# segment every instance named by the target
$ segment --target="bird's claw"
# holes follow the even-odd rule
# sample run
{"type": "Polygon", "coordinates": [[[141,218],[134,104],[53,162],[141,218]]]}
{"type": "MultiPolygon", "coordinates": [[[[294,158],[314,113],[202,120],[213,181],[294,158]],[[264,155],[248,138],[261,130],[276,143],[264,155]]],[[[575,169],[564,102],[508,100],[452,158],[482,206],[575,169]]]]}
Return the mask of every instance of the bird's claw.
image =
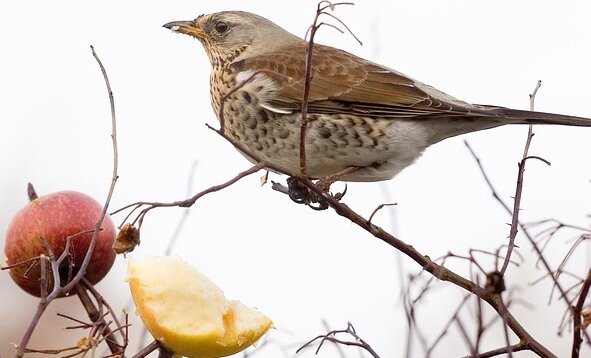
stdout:
{"type": "Polygon", "coordinates": [[[288,190],[288,194],[291,200],[299,204],[306,204],[310,203],[310,197],[311,195],[309,190],[306,186],[301,183],[297,177],[289,177],[287,180],[288,190]]]}
{"type": "MultiPolygon", "coordinates": [[[[299,204],[304,204],[315,210],[319,211],[328,209],[329,205],[323,197],[322,195],[319,195],[309,189],[296,177],[287,178],[288,192],[289,197],[295,202],[299,204]]],[[[327,187],[321,178],[316,184],[322,191],[322,192],[338,201],[340,201],[346,193],[347,189],[346,185],[343,192],[339,192],[334,194],[330,193],[330,183],[327,187]]]]}
{"type": "Polygon", "coordinates": [[[347,185],[345,184],[344,190],[342,192],[338,192],[334,194],[330,193],[330,195],[338,201],[340,201],[345,195],[347,191],[347,185]]]}

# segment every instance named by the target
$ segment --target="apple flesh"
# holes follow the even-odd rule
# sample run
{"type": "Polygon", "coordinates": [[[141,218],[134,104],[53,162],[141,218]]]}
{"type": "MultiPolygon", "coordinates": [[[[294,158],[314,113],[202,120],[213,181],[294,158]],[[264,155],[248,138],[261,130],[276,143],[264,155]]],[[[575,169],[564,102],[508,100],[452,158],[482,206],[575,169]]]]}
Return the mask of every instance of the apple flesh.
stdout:
{"type": "MultiPolygon", "coordinates": [[[[45,246],[45,241],[57,259],[64,251],[68,237],[87,231],[89,232],[71,239],[69,251],[70,257],[65,259],[60,268],[61,286],[65,285],[67,280],[77,273],[87,252],[93,233],[94,228],[100,217],[102,210],[102,206],[92,198],[82,193],[71,191],[62,191],[39,197],[33,200],[16,214],[9,225],[7,231],[4,251],[7,258],[7,265],[11,266],[42,255],[49,255],[45,246]]],[[[116,255],[112,248],[115,236],[115,228],[109,217],[105,215],[93,254],[84,277],[94,284],[101,280],[108,272],[112,266],[116,255]]],[[[40,286],[40,263],[38,259],[15,266],[10,269],[10,275],[17,285],[30,294],[39,297],[41,293],[40,286]]],[[[48,291],[51,292],[53,285],[52,271],[47,270],[48,291]]]]}

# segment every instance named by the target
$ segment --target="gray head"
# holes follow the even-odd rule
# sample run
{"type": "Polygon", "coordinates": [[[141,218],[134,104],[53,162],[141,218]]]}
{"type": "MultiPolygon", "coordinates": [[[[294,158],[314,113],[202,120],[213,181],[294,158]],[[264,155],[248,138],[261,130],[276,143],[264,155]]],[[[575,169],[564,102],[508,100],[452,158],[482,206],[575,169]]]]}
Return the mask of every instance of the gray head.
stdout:
{"type": "Polygon", "coordinates": [[[253,53],[260,54],[278,48],[288,40],[299,39],[267,19],[252,13],[239,11],[226,11],[199,16],[193,21],[175,21],[162,25],[171,30],[197,38],[203,45],[214,67],[235,59],[248,50],[253,53]]]}

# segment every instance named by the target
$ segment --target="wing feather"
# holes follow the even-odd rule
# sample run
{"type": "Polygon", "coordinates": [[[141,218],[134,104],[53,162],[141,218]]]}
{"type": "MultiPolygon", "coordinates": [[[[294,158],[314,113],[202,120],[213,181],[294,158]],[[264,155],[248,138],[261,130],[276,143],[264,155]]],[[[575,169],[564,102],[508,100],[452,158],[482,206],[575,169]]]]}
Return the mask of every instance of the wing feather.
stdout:
{"type": "MultiPolygon", "coordinates": [[[[431,87],[414,80],[396,71],[365,60],[343,51],[317,44],[313,51],[312,79],[308,107],[309,113],[346,113],[385,117],[406,117],[465,115],[493,117],[498,116],[496,112],[483,106],[474,105],[461,101],[431,87]]],[[[296,111],[300,108],[304,90],[306,46],[298,46],[241,60],[239,68],[254,71],[261,71],[280,84],[274,99],[269,102],[270,106],[284,110],[296,111]]]]}

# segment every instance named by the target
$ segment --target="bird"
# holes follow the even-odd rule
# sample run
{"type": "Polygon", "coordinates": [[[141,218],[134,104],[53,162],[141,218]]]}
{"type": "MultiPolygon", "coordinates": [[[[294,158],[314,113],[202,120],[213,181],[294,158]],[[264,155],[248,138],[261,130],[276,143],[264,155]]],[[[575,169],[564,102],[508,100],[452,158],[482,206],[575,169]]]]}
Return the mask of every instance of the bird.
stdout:
{"type": "MultiPolygon", "coordinates": [[[[450,137],[509,124],[549,124],[591,127],[591,119],[572,116],[506,108],[498,106],[470,104],[392,69],[330,46],[315,44],[312,49],[311,76],[307,106],[305,145],[307,176],[312,179],[323,179],[340,172],[339,181],[370,182],[388,180],[416,161],[427,147],[450,137]]],[[[170,22],[163,25],[167,29],[196,38],[203,46],[211,63],[210,82],[211,105],[230,140],[240,144],[265,162],[294,175],[300,174],[300,126],[309,42],[290,33],[264,17],[244,11],[225,11],[197,16],[195,20],[170,22]],[[223,101],[223,113],[219,113],[223,101]]],[[[257,161],[241,151],[252,163],[257,161]]]]}

